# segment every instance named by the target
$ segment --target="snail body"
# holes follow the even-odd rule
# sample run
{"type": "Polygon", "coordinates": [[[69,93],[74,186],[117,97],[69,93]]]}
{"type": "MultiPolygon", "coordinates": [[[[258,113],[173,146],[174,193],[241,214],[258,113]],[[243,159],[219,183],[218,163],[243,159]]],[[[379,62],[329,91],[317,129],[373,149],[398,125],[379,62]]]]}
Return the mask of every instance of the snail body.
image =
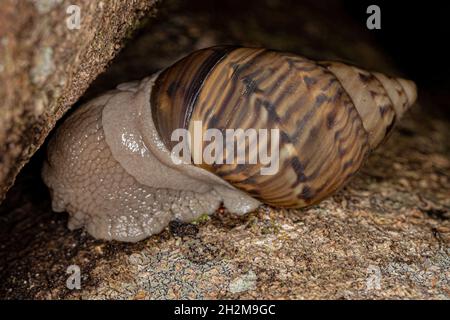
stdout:
{"type": "MultiPolygon", "coordinates": [[[[63,123],[49,143],[47,160],[44,164],[42,175],[52,194],[53,210],[70,212],[69,228],[84,227],[95,237],[109,240],[136,241],[159,232],[172,220],[191,221],[203,214],[212,214],[222,203],[231,213],[244,214],[253,210],[263,203],[281,207],[298,208],[316,203],[339,189],[361,166],[369,153],[380,144],[406,110],[416,99],[415,85],[411,81],[391,78],[337,62],[316,62],[293,54],[255,48],[213,47],[194,52],[167,68],[139,82],[123,84],[80,107],[63,123]],[[263,163],[249,164],[236,161],[215,163],[174,163],[171,153],[177,142],[170,138],[175,130],[184,129],[194,135],[195,123],[200,123],[205,131],[213,128],[221,132],[231,129],[279,130],[279,140],[268,137],[268,144],[278,146],[278,170],[274,175],[261,174],[263,163]]],[[[207,148],[207,141],[193,141],[207,148]]],[[[253,148],[247,146],[250,158],[253,148]]]]}

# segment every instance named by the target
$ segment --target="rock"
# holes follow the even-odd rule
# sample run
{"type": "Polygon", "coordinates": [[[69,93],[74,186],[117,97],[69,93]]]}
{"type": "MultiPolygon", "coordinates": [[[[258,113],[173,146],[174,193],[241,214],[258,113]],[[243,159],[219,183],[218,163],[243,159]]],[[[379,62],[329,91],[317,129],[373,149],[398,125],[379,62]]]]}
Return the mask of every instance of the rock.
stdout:
{"type": "Polygon", "coordinates": [[[68,20],[73,12],[69,8],[71,1],[55,0],[6,0],[0,4],[0,89],[0,176],[0,202],[4,197],[6,192],[12,184],[17,174],[43,142],[57,121],[78,99],[92,82],[106,67],[108,63],[118,52],[133,30],[139,26],[143,17],[147,17],[155,5],[156,1],[140,0],[131,2],[125,1],[77,1],[80,15],[79,29],[74,29],[68,20]]]}
{"type": "Polygon", "coordinates": [[[232,293],[241,293],[246,291],[255,289],[256,287],[256,283],[257,277],[255,273],[251,270],[249,272],[245,274],[240,276],[231,282],[229,286],[229,291],[232,293]]]}

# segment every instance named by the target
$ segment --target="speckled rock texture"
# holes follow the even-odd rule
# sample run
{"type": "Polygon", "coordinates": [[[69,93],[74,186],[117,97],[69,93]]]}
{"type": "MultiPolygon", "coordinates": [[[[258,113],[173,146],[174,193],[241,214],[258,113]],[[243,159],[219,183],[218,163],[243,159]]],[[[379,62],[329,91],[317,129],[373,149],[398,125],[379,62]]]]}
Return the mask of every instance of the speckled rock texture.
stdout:
{"type": "MultiPolygon", "coordinates": [[[[429,113],[432,103],[419,94],[419,101],[399,124],[388,141],[373,154],[364,168],[344,189],[318,205],[302,210],[283,210],[264,206],[244,217],[234,216],[222,209],[191,224],[173,222],[160,234],[135,244],[128,244],[95,240],[83,231],[68,231],[66,214],[51,212],[49,194],[39,176],[44,154],[40,151],[24,169],[0,209],[0,298],[22,298],[47,299],[146,299],[261,298],[303,299],[310,298],[361,299],[411,298],[426,299],[450,299],[450,123],[429,113]],[[67,267],[78,264],[81,271],[81,289],[73,290],[66,288],[67,267]]],[[[86,100],[122,82],[142,78],[194,49],[219,43],[238,43],[244,45],[260,45],[304,54],[316,58],[340,58],[352,61],[366,68],[400,75],[384,53],[376,48],[373,42],[358,31],[362,28],[348,20],[339,4],[327,0],[327,8],[321,8],[315,1],[291,4],[287,20],[286,7],[279,1],[258,1],[258,7],[241,3],[239,16],[229,4],[214,9],[221,14],[213,15],[211,7],[194,2],[185,7],[178,1],[166,1],[161,7],[157,19],[151,21],[121,53],[108,70],[93,83],[82,99],[86,100]],[[336,16],[341,18],[336,29],[336,16]]]]}
{"type": "Polygon", "coordinates": [[[5,193],[12,184],[17,174],[43,142],[49,132],[56,122],[83,93],[100,72],[104,71],[108,63],[116,54],[134,29],[140,25],[143,17],[148,17],[157,0],[109,1],[92,1],[34,0],[7,0],[0,3],[0,84],[0,179],[0,201],[4,198],[5,193]],[[75,3],[80,9],[80,29],[74,28],[70,18],[74,12],[68,7],[75,3]]]}

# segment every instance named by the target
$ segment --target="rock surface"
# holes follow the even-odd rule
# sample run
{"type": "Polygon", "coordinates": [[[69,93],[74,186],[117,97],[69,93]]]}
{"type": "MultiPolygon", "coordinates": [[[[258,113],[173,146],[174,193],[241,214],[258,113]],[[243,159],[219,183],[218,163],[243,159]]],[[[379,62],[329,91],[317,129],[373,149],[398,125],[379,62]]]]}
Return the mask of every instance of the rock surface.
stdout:
{"type": "Polygon", "coordinates": [[[80,24],[78,30],[72,18],[76,9],[70,7],[72,1],[54,0],[5,0],[0,5],[0,91],[0,202],[14,181],[17,174],[43,142],[59,118],[74,104],[100,72],[104,71],[108,63],[124,44],[125,40],[140,23],[142,17],[148,16],[156,1],[141,0],[127,1],[92,1],[84,0],[75,2],[79,9],[80,24]]]}
{"type": "MultiPolygon", "coordinates": [[[[39,176],[43,153],[39,152],[21,173],[0,209],[0,298],[137,299],[187,298],[299,298],[336,298],[340,299],[391,298],[450,299],[450,155],[449,122],[430,115],[427,110],[431,102],[421,99],[395,130],[388,142],[373,154],[364,168],[343,190],[318,205],[302,210],[286,210],[263,207],[244,217],[236,217],[222,210],[193,224],[172,223],[164,232],[136,244],[97,241],[81,230],[72,232],[66,229],[67,215],[51,213],[49,195],[39,176]],[[78,265],[81,271],[81,290],[67,289],[67,267],[78,265]]],[[[94,82],[82,100],[122,82],[141,78],[166,65],[193,49],[219,43],[239,43],[247,45],[261,45],[305,54],[318,58],[341,58],[353,61],[365,67],[398,74],[386,57],[364,34],[358,33],[361,27],[347,19],[338,3],[328,2],[329,8],[317,7],[313,1],[297,4],[289,9],[290,19],[286,19],[286,8],[278,1],[267,1],[258,6],[241,4],[238,16],[232,6],[223,4],[217,8],[193,3],[187,8],[175,1],[164,2],[158,18],[150,23],[121,53],[108,70],[94,82]],[[330,12],[342,18],[339,30],[335,29],[335,19],[329,19],[330,12]]]]}

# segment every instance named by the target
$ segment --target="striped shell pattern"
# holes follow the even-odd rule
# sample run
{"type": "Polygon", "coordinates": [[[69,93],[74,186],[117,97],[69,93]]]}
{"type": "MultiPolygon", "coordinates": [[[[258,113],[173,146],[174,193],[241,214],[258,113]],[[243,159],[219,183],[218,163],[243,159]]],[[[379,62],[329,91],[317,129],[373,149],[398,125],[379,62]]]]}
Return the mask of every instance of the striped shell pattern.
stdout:
{"type": "Polygon", "coordinates": [[[200,166],[261,201],[275,206],[292,207],[303,207],[317,202],[331,194],[346,183],[359,169],[369,153],[379,145],[391,131],[395,123],[416,100],[416,87],[412,81],[391,77],[375,72],[369,72],[353,66],[338,62],[322,61],[318,62],[293,54],[257,48],[229,47],[225,46],[203,49],[192,53],[161,72],[156,80],[151,96],[151,106],[155,125],[166,147],[170,149],[174,143],[170,139],[171,133],[178,128],[192,129],[193,121],[202,120],[203,129],[216,128],[220,130],[231,129],[279,129],[280,135],[279,170],[276,175],[260,175],[260,165],[236,164],[201,164],[200,166]]]}

